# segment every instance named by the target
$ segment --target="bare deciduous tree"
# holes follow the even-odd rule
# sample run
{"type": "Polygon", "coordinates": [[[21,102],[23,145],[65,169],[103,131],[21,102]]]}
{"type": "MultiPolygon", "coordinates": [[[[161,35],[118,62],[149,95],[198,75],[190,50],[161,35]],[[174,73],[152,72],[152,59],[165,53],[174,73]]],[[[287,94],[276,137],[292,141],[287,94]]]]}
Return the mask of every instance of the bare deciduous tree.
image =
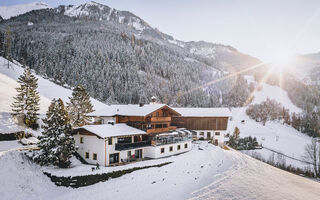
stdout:
{"type": "Polygon", "coordinates": [[[307,144],[305,147],[305,154],[303,157],[305,160],[306,161],[311,163],[313,167],[315,175],[318,177],[320,177],[320,143],[315,137],[313,140],[312,138],[311,144],[307,144]]]}

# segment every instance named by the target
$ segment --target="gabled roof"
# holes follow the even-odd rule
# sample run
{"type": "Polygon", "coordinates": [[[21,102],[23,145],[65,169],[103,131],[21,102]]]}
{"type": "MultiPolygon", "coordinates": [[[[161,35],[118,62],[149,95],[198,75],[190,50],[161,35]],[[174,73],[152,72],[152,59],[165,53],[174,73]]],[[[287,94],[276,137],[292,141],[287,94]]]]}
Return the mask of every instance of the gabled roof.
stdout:
{"type": "Polygon", "coordinates": [[[103,108],[88,114],[88,116],[98,116],[103,117],[120,115],[121,116],[146,116],[162,108],[166,107],[170,109],[174,112],[179,115],[179,113],[174,110],[170,107],[165,104],[146,104],[142,106],[138,104],[130,104],[126,105],[109,105],[103,108]]]}
{"type": "Polygon", "coordinates": [[[180,113],[182,117],[231,117],[232,115],[232,114],[228,108],[172,108],[175,110],[180,113]]]}
{"type": "Polygon", "coordinates": [[[86,125],[81,127],[75,128],[75,132],[80,129],[84,129],[102,138],[120,136],[135,135],[146,134],[146,132],[139,129],[134,128],[123,123],[118,123],[118,124],[111,125],[113,124],[94,125],[86,125]]]}

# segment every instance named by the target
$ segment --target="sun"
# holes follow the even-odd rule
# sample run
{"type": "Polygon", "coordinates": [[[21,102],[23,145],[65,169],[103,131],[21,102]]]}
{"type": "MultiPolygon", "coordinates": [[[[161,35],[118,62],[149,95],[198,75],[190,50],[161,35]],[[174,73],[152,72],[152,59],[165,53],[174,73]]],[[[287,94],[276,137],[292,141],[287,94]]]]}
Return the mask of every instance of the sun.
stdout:
{"type": "Polygon", "coordinates": [[[274,67],[281,68],[285,68],[289,67],[293,60],[294,55],[289,49],[283,50],[277,49],[272,52],[272,53],[269,57],[269,63],[274,67]]]}

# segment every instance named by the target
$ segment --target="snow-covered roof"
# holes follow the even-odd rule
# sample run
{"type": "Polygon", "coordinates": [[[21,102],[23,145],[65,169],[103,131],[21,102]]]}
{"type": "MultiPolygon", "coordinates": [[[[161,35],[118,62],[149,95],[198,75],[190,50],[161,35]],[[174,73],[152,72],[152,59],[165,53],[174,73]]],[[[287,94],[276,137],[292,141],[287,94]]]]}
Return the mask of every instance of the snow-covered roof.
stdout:
{"type": "Polygon", "coordinates": [[[79,127],[74,130],[83,129],[84,129],[98,136],[103,138],[108,137],[122,136],[131,135],[146,134],[146,132],[139,129],[134,128],[123,123],[118,123],[118,124],[111,125],[113,124],[94,125],[87,125],[80,127],[79,127]]]}
{"type": "Polygon", "coordinates": [[[228,108],[173,108],[173,109],[181,114],[181,116],[186,117],[231,117],[232,115],[232,114],[228,108]]]}
{"type": "Polygon", "coordinates": [[[161,108],[166,106],[170,108],[170,107],[165,104],[146,104],[142,106],[141,106],[138,104],[129,104],[127,105],[109,105],[101,109],[100,109],[88,114],[88,116],[113,116],[117,115],[130,116],[145,116],[161,108]]]}

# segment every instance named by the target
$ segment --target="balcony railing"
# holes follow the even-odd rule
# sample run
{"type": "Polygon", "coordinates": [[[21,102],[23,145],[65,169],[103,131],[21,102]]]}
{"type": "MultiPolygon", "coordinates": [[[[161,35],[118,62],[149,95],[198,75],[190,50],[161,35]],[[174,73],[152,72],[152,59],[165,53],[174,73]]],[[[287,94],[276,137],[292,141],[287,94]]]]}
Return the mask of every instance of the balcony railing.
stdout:
{"type": "Polygon", "coordinates": [[[132,149],[141,147],[148,146],[151,144],[150,141],[140,141],[142,142],[126,143],[119,143],[115,144],[115,150],[119,151],[128,149],[132,149]]]}
{"type": "Polygon", "coordinates": [[[150,120],[151,118],[151,122],[170,122],[171,121],[171,117],[151,117],[150,120]]]}

